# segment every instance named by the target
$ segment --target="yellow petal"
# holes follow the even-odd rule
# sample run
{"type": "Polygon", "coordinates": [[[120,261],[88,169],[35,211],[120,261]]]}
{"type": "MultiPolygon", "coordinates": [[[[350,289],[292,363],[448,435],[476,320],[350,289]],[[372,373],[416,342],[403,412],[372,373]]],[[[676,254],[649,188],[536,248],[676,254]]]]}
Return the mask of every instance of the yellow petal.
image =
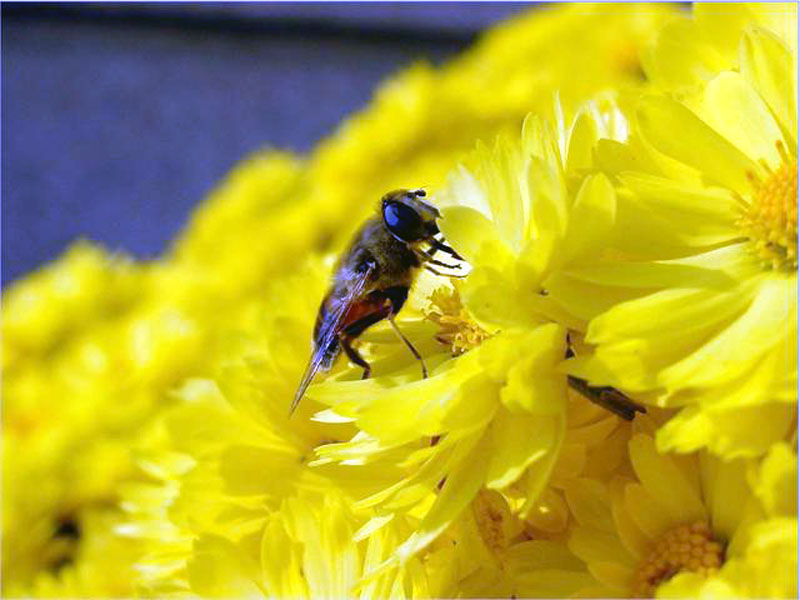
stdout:
{"type": "Polygon", "coordinates": [[[699,85],[713,74],[726,67],[726,61],[713,45],[706,42],[695,22],[686,17],[678,17],[663,27],[658,33],[657,41],[653,48],[643,56],[643,64],[649,78],[659,85],[669,89],[691,87],[699,85]]]}
{"type": "Polygon", "coordinates": [[[547,487],[534,502],[527,502],[522,513],[527,522],[531,524],[534,528],[545,532],[558,533],[564,531],[570,517],[568,506],[560,494],[553,490],[552,487],[547,487]]]}
{"type": "Polygon", "coordinates": [[[554,370],[555,365],[561,362],[565,352],[566,334],[564,329],[553,322],[539,327],[527,334],[511,338],[509,361],[505,363],[506,372],[501,372],[502,378],[506,383],[501,390],[501,398],[505,406],[513,412],[522,412],[547,415],[562,414],[566,408],[566,382],[564,376],[554,370]],[[521,354],[522,358],[515,365],[512,361],[521,354]],[[515,366],[508,370],[509,363],[515,366]]]}
{"type": "Polygon", "coordinates": [[[308,592],[298,557],[302,555],[302,545],[289,537],[282,522],[281,516],[277,514],[268,520],[262,537],[261,556],[261,564],[267,595],[273,597],[294,597],[307,596],[308,592]]]}
{"type": "Polygon", "coordinates": [[[586,563],[613,561],[625,565],[633,564],[633,559],[622,545],[615,534],[609,533],[591,527],[583,526],[575,528],[570,536],[568,543],[569,549],[586,563]]]}
{"type": "Polygon", "coordinates": [[[740,233],[735,224],[741,213],[741,209],[729,191],[721,188],[704,188],[642,173],[625,173],[618,178],[626,190],[630,190],[632,194],[623,195],[618,202],[618,221],[616,242],[621,248],[646,257],[655,249],[663,252],[666,245],[700,247],[723,243],[739,237],[740,233]]]}
{"type": "Polygon", "coordinates": [[[574,260],[588,256],[596,256],[599,251],[607,245],[607,240],[616,217],[616,198],[614,189],[609,180],[602,174],[586,177],[581,186],[571,211],[569,226],[564,244],[564,261],[574,260]]]}
{"type": "Polygon", "coordinates": [[[593,167],[593,152],[598,136],[597,128],[594,121],[587,112],[581,111],[576,118],[572,125],[569,136],[569,142],[565,168],[566,172],[576,172],[580,169],[589,169],[593,167]]]}
{"type": "Polygon", "coordinates": [[[659,505],[663,506],[674,522],[678,523],[687,522],[705,518],[706,512],[700,494],[700,490],[696,488],[683,475],[680,469],[667,457],[658,454],[653,438],[637,433],[630,442],[630,458],[639,479],[646,489],[659,505]]]}
{"type": "Polygon", "coordinates": [[[784,138],[769,110],[753,89],[739,73],[724,72],[709,82],[704,91],[700,116],[721,135],[755,162],[764,158],[773,169],[779,167],[781,159],[775,142],[784,138]]]}
{"type": "Polygon", "coordinates": [[[258,579],[258,568],[242,550],[230,541],[219,536],[205,535],[195,541],[192,556],[187,565],[189,581],[193,591],[204,596],[221,598],[242,597],[260,597],[263,593],[256,583],[258,579]]]}
{"type": "Polygon", "coordinates": [[[501,489],[515,482],[528,466],[551,453],[557,453],[557,425],[553,418],[539,415],[521,414],[513,414],[502,408],[495,417],[490,427],[491,443],[490,457],[486,482],[487,487],[501,489]]]}
{"type": "Polygon", "coordinates": [[[495,254],[510,253],[510,249],[500,237],[495,224],[488,218],[477,210],[466,206],[452,206],[442,208],[441,230],[448,242],[473,265],[488,264],[494,259],[495,254]]]}
{"type": "Polygon", "coordinates": [[[787,443],[778,443],[772,447],[760,466],[757,480],[754,485],[754,489],[769,516],[791,516],[797,514],[797,457],[787,443]]]}
{"type": "Polygon", "coordinates": [[[651,540],[655,540],[669,529],[676,524],[671,518],[667,510],[657,502],[655,498],[640,484],[631,483],[625,486],[624,492],[625,504],[626,509],[632,520],[641,531],[651,540]]]}
{"type": "Polygon", "coordinates": [[[601,482],[583,478],[576,478],[567,482],[564,487],[566,498],[573,515],[579,524],[586,526],[592,526],[607,532],[615,532],[610,507],[610,498],[608,490],[601,482]]]}
{"type": "Polygon", "coordinates": [[[699,598],[703,600],[722,600],[729,599],[733,600],[739,598],[739,592],[732,586],[725,582],[716,579],[709,582],[700,574],[689,572],[682,572],[658,586],[656,597],[660,599],[673,599],[699,598]]]}
{"type": "Polygon", "coordinates": [[[398,546],[394,554],[373,571],[364,575],[369,580],[379,575],[392,566],[405,563],[414,555],[436,539],[470,503],[484,481],[488,464],[489,449],[488,440],[483,439],[470,443],[466,441],[456,450],[459,454],[457,461],[470,465],[470,468],[460,468],[450,474],[432,506],[418,527],[407,540],[398,546]]]}
{"type": "Polygon", "coordinates": [[[658,449],[663,452],[693,452],[704,446],[708,447],[714,454],[729,458],[758,456],[764,453],[775,442],[783,439],[793,427],[796,415],[794,406],[785,404],[763,404],[755,406],[741,407],[728,410],[703,410],[695,405],[684,409],[661,428],[657,434],[658,449]]]}
{"type": "Polygon", "coordinates": [[[651,540],[642,531],[634,521],[625,504],[625,482],[618,478],[610,484],[612,514],[619,538],[630,554],[637,560],[642,559],[649,550],[651,540]]]}
{"type": "Polygon", "coordinates": [[[767,30],[758,27],[748,30],[742,40],[740,52],[741,73],[755,88],[775,115],[784,132],[792,139],[797,129],[797,73],[796,54],[794,58],[784,44],[767,30]]]}
{"type": "Polygon", "coordinates": [[[634,573],[633,569],[629,566],[615,562],[607,561],[598,561],[589,565],[589,570],[599,582],[612,589],[622,596],[626,595],[630,588],[630,583],[634,573]]]}
{"type": "Polygon", "coordinates": [[[562,570],[558,569],[544,569],[520,575],[515,582],[515,590],[520,598],[560,598],[571,597],[581,589],[595,583],[589,573],[562,570]]]}
{"type": "Polygon", "coordinates": [[[523,573],[543,569],[554,569],[559,568],[579,571],[582,566],[581,561],[571,553],[563,542],[546,540],[531,540],[512,545],[508,550],[506,556],[509,566],[517,572],[523,573]]]}
{"type": "Polygon", "coordinates": [[[710,521],[716,537],[726,541],[731,541],[740,525],[745,521],[745,515],[748,508],[748,500],[751,496],[745,475],[747,464],[741,460],[723,461],[704,454],[700,459],[703,463],[703,483],[705,502],[710,514],[710,521]],[[731,498],[737,498],[738,502],[730,502],[731,498]]]}
{"type": "Polygon", "coordinates": [[[753,367],[757,358],[778,344],[788,335],[792,325],[792,317],[797,311],[796,284],[783,278],[767,278],[761,283],[751,304],[739,318],[709,342],[683,360],[662,372],[658,380],[669,389],[676,387],[700,387],[727,383],[753,367]]]}
{"type": "Polygon", "coordinates": [[[720,184],[745,196],[752,188],[746,173],[757,173],[757,166],[733,145],[722,137],[684,106],[676,101],[665,97],[646,97],[640,103],[638,114],[638,124],[643,135],[657,150],[698,170],[713,183],[720,184]]]}

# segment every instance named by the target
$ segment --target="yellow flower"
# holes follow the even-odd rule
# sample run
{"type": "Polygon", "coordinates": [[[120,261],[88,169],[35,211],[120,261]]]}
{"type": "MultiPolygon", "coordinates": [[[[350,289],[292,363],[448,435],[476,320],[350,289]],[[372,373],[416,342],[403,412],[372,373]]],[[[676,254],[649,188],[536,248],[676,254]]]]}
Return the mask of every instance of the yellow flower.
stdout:
{"type": "Polygon", "coordinates": [[[451,175],[447,187],[435,193],[434,197],[442,207],[442,230],[445,236],[470,263],[472,270],[460,291],[467,308],[478,321],[489,328],[534,325],[555,320],[575,330],[583,330],[588,319],[602,307],[618,300],[607,296],[589,302],[587,295],[595,290],[591,282],[563,275],[588,260],[595,261],[615,220],[616,198],[612,185],[602,173],[594,173],[593,152],[599,138],[623,140],[627,137],[627,120],[612,98],[603,97],[584,104],[567,129],[562,122],[556,132],[545,120],[531,116],[524,122],[521,142],[499,136],[493,148],[480,145],[468,161],[451,175]]]}
{"type": "Polygon", "coordinates": [[[600,586],[594,592],[611,597],[693,596],[708,593],[710,597],[793,597],[796,593],[796,580],[789,575],[796,571],[796,546],[788,544],[796,535],[796,494],[791,513],[776,511],[775,502],[764,502],[764,497],[795,490],[797,460],[786,447],[777,447],[751,483],[747,476],[758,471],[754,460],[741,459],[724,462],[704,452],[697,456],[671,456],[659,454],[650,434],[639,432],[629,442],[629,458],[635,478],[616,476],[607,483],[594,479],[574,480],[565,492],[576,523],[569,542],[570,549],[585,562],[600,586]]]}
{"type": "MultiPolygon", "coordinates": [[[[308,396],[333,408],[316,416],[321,421],[353,421],[360,431],[351,441],[318,447],[318,465],[339,462],[344,470],[362,465],[367,473],[384,473],[389,465],[401,468],[407,474],[388,488],[356,504],[361,508],[376,506],[381,520],[403,512],[422,518],[420,526],[382,567],[400,564],[435,540],[464,510],[483,486],[518,497],[515,510],[535,523],[537,512],[560,502],[557,493],[541,499],[561,450],[567,425],[566,378],[555,369],[566,353],[566,324],[582,322],[549,297],[546,287],[557,280],[561,267],[592,253],[602,238],[602,231],[589,232],[583,219],[590,215],[612,222],[614,190],[602,176],[581,177],[579,170],[590,167],[591,148],[600,134],[610,129],[624,130],[624,120],[613,104],[593,103],[578,115],[562,154],[557,137],[537,118],[526,120],[521,143],[501,138],[493,149],[479,148],[472,160],[475,176],[462,167],[445,190],[433,196],[444,204],[442,230],[474,268],[459,290],[466,299],[462,308],[456,295],[439,290],[431,295],[426,318],[442,327],[438,334],[427,322],[400,324],[426,358],[431,376],[420,381],[418,365],[393,338],[386,338],[379,327],[362,337],[374,366],[372,381],[331,381],[309,388],[308,396]],[[387,341],[395,348],[390,355],[384,347],[387,341]]],[[[555,526],[542,517],[544,527],[555,526]]],[[[413,305],[403,315],[413,315],[413,305]]]]}
{"type": "Polygon", "coordinates": [[[358,526],[361,522],[348,507],[343,498],[330,490],[324,497],[304,494],[284,500],[279,510],[267,516],[262,529],[255,537],[234,542],[218,536],[201,536],[194,542],[193,555],[187,566],[191,590],[205,597],[320,598],[371,598],[382,597],[415,598],[440,597],[442,593],[428,576],[420,560],[411,560],[407,566],[365,583],[360,583],[363,577],[390,554],[399,539],[409,528],[398,520],[377,530],[358,526]]]}
{"type": "MultiPolygon", "coordinates": [[[[153,555],[139,563],[145,591],[153,595],[190,592],[187,564],[213,549],[248,544],[270,514],[288,514],[297,495],[335,488],[349,502],[403,480],[415,463],[386,459],[379,469],[369,464],[348,480],[337,466],[306,466],[315,446],[356,437],[354,425],[307,423],[315,405],[307,403],[291,423],[283,410],[298,377],[325,276],[321,269],[305,271],[304,285],[279,283],[262,299],[267,282],[304,266],[309,251],[338,248],[367,209],[364,198],[378,197],[390,187],[427,185],[435,189],[477,138],[517,130],[521,117],[532,109],[548,115],[554,90],[559,89],[568,121],[588,94],[617,85],[633,90],[641,84],[637,54],[656,26],[677,11],[670,7],[636,7],[626,11],[586,6],[536,11],[499,28],[472,51],[441,69],[416,65],[385,85],[367,109],[347,122],[307,160],[272,151],[244,161],[198,211],[171,251],[155,262],[137,266],[84,245],[3,294],[3,562],[4,588],[23,594],[80,595],[128,595],[121,586],[132,557],[127,552],[142,539],[153,555]],[[124,541],[106,534],[118,523],[119,511],[94,519],[131,487],[127,509],[138,516],[125,532],[137,539],[124,541]],[[149,435],[161,409],[179,403],[167,419],[173,429],[166,448],[152,449],[149,435]],[[155,453],[144,474],[134,471],[133,445],[155,453]],[[78,540],[62,539],[60,525],[86,532],[78,540]],[[176,394],[169,393],[185,379],[195,377],[176,394]],[[53,577],[52,570],[72,560],[53,577]],[[252,332],[269,331],[265,340],[252,332]]],[[[615,299],[604,298],[584,310],[579,287],[564,279],[543,241],[548,267],[538,271],[521,262],[526,283],[544,273],[559,303],[542,301],[541,317],[529,330],[513,331],[505,324],[495,340],[451,320],[444,335],[463,349],[481,343],[446,377],[465,378],[495,404],[496,420],[483,443],[502,448],[504,422],[519,439],[526,423],[542,429],[543,455],[525,455],[535,444],[505,444],[515,452],[492,460],[486,468],[496,486],[516,478],[503,492],[532,529],[564,529],[563,492],[555,488],[538,495],[548,472],[575,473],[589,444],[561,433],[567,401],[545,402],[555,385],[548,378],[554,360],[563,353],[564,331],[549,320],[581,324],[615,299]],[[515,417],[534,392],[542,394],[544,418],[515,417]],[[519,357],[517,347],[542,343],[539,354],[519,357]],[[564,466],[550,464],[560,443],[564,466]],[[540,369],[547,372],[535,384],[525,379],[540,369]]],[[[573,129],[579,151],[561,156],[582,181],[598,125],[585,116],[573,129]]],[[[378,330],[371,341],[391,376],[411,382],[416,367],[396,344],[387,347],[378,330]]],[[[374,533],[387,539],[363,570],[369,573],[412,533],[400,514],[374,533]]],[[[419,316],[409,329],[436,363],[454,362],[435,339],[437,327],[419,316]]],[[[417,438],[420,454],[458,457],[446,437],[431,451],[417,438]]],[[[583,431],[596,445],[613,434],[588,420],[583,431]]],[[[592,175],[586,201],[605,198],[601,176],[592,175]]],[[[474,413],[467,413],[453,430],[464,433],[474,413]]],[[[414,589],[418,595],[437,595],[432,584],[414,589]]],[[[444,483],[449,495],[459,478],[444,483]]]]}
{"type": "Polygon", "coordinates": [[[120,522],[120,513],[112,508],[92,508],[85,511],[73,521],[61,523],[57,537],[46,550],[50,564],[36,573],[32,583],[25,585],[20,581],[3,582],[3,597],[77,598],[100,597],[130,597],[134,593],[132,564],[140,549],[136,543],[115,534],[114,526],[120,522]],[[56,540],[61,541],[61,548],[56,550],[56,540]]]}
{"type": "Polygon", "coordinates": [[[764,519],[751,525],[746,533],[745,542],[728,550],[723,567],[716,573],[706,579],[692,573],[679,574],[659,589],[659,597],[672,598],[693,596],[707,598],[721,597],[726,598],[792,598],[797,596],[797,457],[787,444],[777,444],[772,447],[760,466],[751,473],[750,484],[764,514],[764,519]]]}
{"type": "MultiPolygon", "coordinates": [[[[636,137],[626,146],[610,144],[600,147],[598,162],[607,165],[620,184],[617,225],[611,241],[627,260],[619,264],[582,270],[579,274],[603,285],[636,291],[644,297],[614,307],[591,322],[585,341],[596,346],[593,356],[574,360],[570,371],[595,383],[612,385],[633,393],[644,393],[659,405],[685,408],[658,433],[659,448],[688,452],[705,446],[724,456],[758,455],[791,431],[796,408],[797,258],[797,141],[795,136],[797,105],[792,86],[786,87],[795,73],[796,45],[787,46],[777,34],[750,22],[740,40],[738,70],[706,74],[705,81],[677,100],[665,94],[644,97],[638,105],[636,137]]],[[[678,54],[683,64],[697,56],[672,44],[657,48],[655,53],[678,54]]]]}
{"type": "Polygon", "coordinates": [[[495,490],[481,490],[467,509],[431,547],[424,560],[428,573],[440,573],[444,580],[443,597],[520,598],[545,598],[570,597],[594,582],[582,562],[568,550],[564,536],[537,539],[531,535],[524,521],[518,518],[504,496],[495,490]]]}
{"type": "Polygon", "coordinates": [[[482,486],[503,490],[528,472],[526,495],[535,499],[547,480],[562,441],[565,422],[565,380],[553,369],[564,353],[564,330],[552,323],[529,331],[504,332],[482,343],[478,348],[453,360],[427,355],[431,377],[420,381],[416,363],[384,375],[376,368],[376,377],[366,381],[327,382],[309,389],[309,397],[332,405],[336,414],[318,415],[317,419],[353,420],[361,431],[349,442],[323,445],[317,449],[321,464],[342,460],[342,474],[357,467],[362,477],[376,477],[395,466],[407,473],[382,491],[355,504],[358,508],[379,507],[380,519],[398,512],[421,517],[421,524],[382,567],[400,564],[429,544],[465,509],[482,486]],[[519,348],[528,350],[520,357],[519,348]]]}
{"type": "Polygon", "coordinates": [[[313,406],[306,402],[290,420],[287,408],[307,359],[307,345],[325,278],[321,261],[310,261],[302,272],[276,281],[262,292],[262,300],[248,304],[206,350],[208,369],[215,379],[189,379],[172,395],[176,403],[154,424],[157,445],[145,438],[140,464],[152,481],[127,485],[123,506],[130,515],[129,523],[120,529],[128,536],[145,541],[145,556],[139,561],[140,587],[150,596],[194,589],[187,566],[197,557],[194,542],[206,536],[223,536],[235,542],[261,531],[270,513],[280,510],[285,500],[301,494],[338,493],[347,499],[372,494],[397,476],[391,469],[376,477],[357,474],[345,480],[328,468],[309,468],[315,446],[352,437],[356,430],[348,424],[322,424],[308,420],[313,406]]]}
{"type": "Polygon", "coordinates": [[[57,349],[59,343],[66,342],[83,327],[106,318],[110,318],[136,301],[136,291],[141,279],[140,271],[127,257],[109,254],[99,247],[86,242],[76,242],[58,260],[12,285],[2,295],[2,348],[4,373],[27,360],[34,360],[57,349]]]}

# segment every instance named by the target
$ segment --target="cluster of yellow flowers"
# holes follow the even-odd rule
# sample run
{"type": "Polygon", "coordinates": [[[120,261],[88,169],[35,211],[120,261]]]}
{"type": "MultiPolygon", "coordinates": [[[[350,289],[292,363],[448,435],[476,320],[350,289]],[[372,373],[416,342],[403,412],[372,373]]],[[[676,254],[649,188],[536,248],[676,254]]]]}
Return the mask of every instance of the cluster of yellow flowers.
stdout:
{"type": "Polygon", "coordinates": [[[536,9],[492,30],[471,50],[439,69],[417,64],[384,83],[371,103],[306,158],[271,151],[243,161],[200,208],[163,259],[138,263],[84,242],[5,292],[2,299],[3,451],[2,593],[6,597],[574,597],[797,597],[797,5],[696,5],[690,12],[666,5],[573,5],[536,9]],[[336,256],[385,191],[423,186],[442,213],[442,233],[472,267],[467,279],[454,282],[423,273],[400,317],[402,329],[426,359],[431,376],[421,380],[417,362],[384,324],[368,330],[359,341],[374,368],[371,380],[343,360],[313,387],[292,419],[287,412],[310,351],[311,329],[336,256]],[[579,380],[594,388],[612,387],[648,408],[629,423],[567,384],[579,380]]]}

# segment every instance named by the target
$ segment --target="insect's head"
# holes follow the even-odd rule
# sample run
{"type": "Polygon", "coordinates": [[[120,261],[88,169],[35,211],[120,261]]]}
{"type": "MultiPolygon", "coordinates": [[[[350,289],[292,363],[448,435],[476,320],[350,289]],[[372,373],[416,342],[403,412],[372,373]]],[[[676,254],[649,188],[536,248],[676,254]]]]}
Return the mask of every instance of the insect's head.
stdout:
{"type": "Polygon", "coordinates": [[[426,194],[424,189],[406,190],[401,189],[390,192],[383,196],[381,203],[381,214],[385,225],[392,235],[404,242],[413,242],[425,240],[430,238],[439,231],[436,221],[440,216],[439,211],[433,206],[421,200],[426,194]]]}

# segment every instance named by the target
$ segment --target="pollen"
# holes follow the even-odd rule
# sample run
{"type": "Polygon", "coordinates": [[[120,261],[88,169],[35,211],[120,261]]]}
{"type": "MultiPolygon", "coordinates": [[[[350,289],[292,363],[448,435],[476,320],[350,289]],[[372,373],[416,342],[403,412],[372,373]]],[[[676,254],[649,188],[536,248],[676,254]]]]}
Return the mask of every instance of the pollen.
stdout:
{"type": "Polygon", "coordinates": [[[495,490],[482,489],[478,494],[472,504],[472,512],[480,535],[485,545],[496,555],[502,554],[509,545],[509,533],[512,517],[509,507],[502,495],[495,490]]]}
{"type": "Polygon", "coordinates": [[[457,289],[440,288],[434,291],[430,298],[430,307],[426,315],[427,319],[439,325],[440,329],[436,337],[438,341],[449,348],[453,356],[458,356],[480,345],[490,334],[480,327],[472,318],[463,305],[457,289]]]}
{"type": "Polygon", "coordinates": [[[719,570],[724,560],[724,549],[722,544],[714,539],[710,526],[704,520],[681,525],[670,530],[655,542],[649,553],[639,565],[632,580],[631,596],[635,598],[652,598],[658,586],[681,572],[694,572],[706,577],[719,570]]]}
{"type": "Polygon", "coordinates": [[[762,179],[749,175],[754,191],[752,199],[739,224],[753,242],[758,255],[774,270],[793,271],[797,269],[797,193],[797,160],[789,158],[782,143],[777,144],[782,160],[780,167],[771,171],[762,179]]]}

